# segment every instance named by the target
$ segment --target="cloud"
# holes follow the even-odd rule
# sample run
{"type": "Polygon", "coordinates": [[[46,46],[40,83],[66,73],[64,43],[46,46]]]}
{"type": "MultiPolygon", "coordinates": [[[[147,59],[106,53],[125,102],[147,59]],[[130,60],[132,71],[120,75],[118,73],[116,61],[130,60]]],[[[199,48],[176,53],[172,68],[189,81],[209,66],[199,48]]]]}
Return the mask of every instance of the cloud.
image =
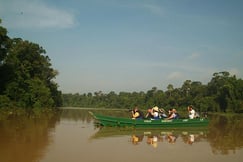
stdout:
{"type": "Polygon", "coordinates": [[[195,52],[190,55],[188,57],[189,60],[193,60],[199,58],[201,54],[197,52],[195,52]]]}
{"type": "Polygon", "coordinates": [[[70,12],[53,7],[47,4],[42,1],[20,0],[21,1],[15,0],[11,0],[3,2],[6,7],[0,9],[4,9],[0,12],[3,17],[3,23],[9,28],[24,28],[31,29],[35,28],[39,29],[44,28],[69,28],[75,25],[75,15],[70,12]]]}
{"type": "Polygon", "coordinates": [[[183,77],[182,73],[178,72],[174,72],[170,73],[167,77],[167,79],[171,80],[175,80],[179,79],[183,77]]]}

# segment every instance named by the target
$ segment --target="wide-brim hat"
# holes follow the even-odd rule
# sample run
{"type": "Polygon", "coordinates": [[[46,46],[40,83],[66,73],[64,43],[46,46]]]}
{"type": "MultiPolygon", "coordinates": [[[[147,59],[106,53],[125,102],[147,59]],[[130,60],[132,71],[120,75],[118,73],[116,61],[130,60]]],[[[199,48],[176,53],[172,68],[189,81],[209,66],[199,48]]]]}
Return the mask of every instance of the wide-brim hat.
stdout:
{"type": "Polygon", "coordinates": [[[159,108],[156,106],[152,108],[154,111],[159,111],[159,108]]]}

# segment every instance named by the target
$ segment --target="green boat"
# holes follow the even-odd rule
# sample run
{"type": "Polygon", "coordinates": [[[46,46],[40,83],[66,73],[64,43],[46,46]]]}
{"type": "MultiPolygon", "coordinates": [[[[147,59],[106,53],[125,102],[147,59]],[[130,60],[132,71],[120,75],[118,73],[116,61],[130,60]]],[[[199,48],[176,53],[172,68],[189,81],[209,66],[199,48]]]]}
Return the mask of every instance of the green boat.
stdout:
{"type": "Polygon", "coordinates": [[[94,118],[96,121],[96,123],[102,126],[111,127],[127,127],[146,128],[178,128],[183,127],[181,128],[188,127],[195,127],[208,126],[209,122],[209,120],[205,118],[189,119],[175,119],[171,120],[161,119],[154,120],[148,119],[135,119],[119,117],[105,116],[106,115],[97,114],[90,112],[90,113],[94,118]]]}

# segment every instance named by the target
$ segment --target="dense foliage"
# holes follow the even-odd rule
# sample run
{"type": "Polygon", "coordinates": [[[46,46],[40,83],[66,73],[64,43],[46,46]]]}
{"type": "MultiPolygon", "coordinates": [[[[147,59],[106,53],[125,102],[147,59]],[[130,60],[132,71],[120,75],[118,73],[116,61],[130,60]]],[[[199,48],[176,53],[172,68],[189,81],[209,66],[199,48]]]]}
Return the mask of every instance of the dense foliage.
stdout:
{"type": "Polygon", "coordinates": [[[135,106],[139,106],[140,108],[145,109],[156,105],[168,109],[174,107],[180,110],[192,104],[199,111],[222,112],[243,112],[243,79],[237,79],[235,75],[231,76],[229,72],[223,72],[214,73],[212,79],[207,85],[203,85],[201,82],[197,81],[186,80],[180,88],[174,88],[173,85],[169,84],[166,91],[159,90],[155,87],[145,93],[146,92],[121,92],[117,94],[113,91],[107,94],[102,93],[102,91],[96,92],[94,94],[90,93],[86,94],[78,94],[80,93],[72,94],[63,94],[63,105],[66,106],[93,107],[118,108],[131,108],[135,106]]]}
{"type": "Polygon", "coordinates": [[[17,38],[9,38],[7,35],[7,31],[4,27],[0,26],[0,89],[0,108],[23,108],[27,109],[40,108],[46,108],[60,106],[62,103],[61,92],[57,90],[58,86],[53,80],[57,74],[57,71],[52,68],[49,57],[45,54],[45,50],[37,44],[17,38]]]}

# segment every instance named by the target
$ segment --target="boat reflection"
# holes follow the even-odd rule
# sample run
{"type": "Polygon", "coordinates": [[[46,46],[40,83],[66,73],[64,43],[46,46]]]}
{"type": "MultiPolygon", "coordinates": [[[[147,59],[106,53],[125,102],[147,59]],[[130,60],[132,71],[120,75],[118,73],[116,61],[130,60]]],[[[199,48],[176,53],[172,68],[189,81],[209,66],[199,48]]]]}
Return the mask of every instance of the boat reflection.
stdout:
{"type": "Polygon", "coordinates": [[[147,136],[147,140],[146,143],[156,148],[158,143],[158,136],[154,135],[150,136],[147,136]]]}
{"type": "MultiPolygon", "coordinates": [[[[239,150],[242,150],[243,146],[243,140],[241,140],[243,137],[243,114],[228,115],[224,114],[223,115],[217,114],[209,114],[210,123],[207,130],[197,131],[192,131],[187,129],[177,130],[145,130],[138,130],[126,128],[97,128],[96,126],[97,133],[89,139],[94,139],[117,136],[122,136],[126,135],[133,145],[133,143],[130,139],[132,135],[136,135],[140,138],[136,143],[136,138],[134,141],[137,145],[146,144],[148,136],[152,136],[153,135],[158,136],[157,146],[162,142],[170,144],[178,144],[179,142],[190,146],[202,142],[207,142],[210,146],[213,154],[222,154],[226,155],[239,150]],[[168,133],[172,133],[168,137],[168,133]]],[[[89,109],[76,109],[72,110],[68,109],[64,109],[61,118],[67,120],[80,120],[87,123],[94,122],[91,115],[88,113],[89,109]]],[[[126,117],[128,114],[128,112],[123,110],[109,110],[92,109],[93,112],[104,114],[110,116],[117,116],[126,117]]],[[[153,140],[152,143],[156,143],[153,140]]]]}
{"type": "Polygon", "coordinates": [[[135,145],[137,145],[140,143],[142,143],[144,138],[146,139],[146,143],[149,145],[150,145],[155,148],[157,148],[159,144],[165,142],[169,144],[174,144],[178,141],[177,140],[183,141],[186,144],[192,145],[194,143],[202,141],[207,139],[207,131],[200,131],[191,133],[186,131],[178,131],[172,132],[168,131],[166,132],[155,133],[149,132],[144,132],[144,134],[135,134],[131,135],[131,143],[135,145]]]}
{"type": "Polygon", "coordinates": [[[129,141],[132,145],[137,146],[144,143],[153,147],[153,148],[157,148],[161,143],[176,144],[178,140],[179,142],[191,145],[198,142],[207,140],[208,134],[208,129],[204,128],[196,129],[172,129],[168,130],[154,129],[151,130],[145,129],[121,128],[105,127],[99,127],[97,132],[89,138],[92,140],[97,139],[107,138],[120,137],[128,136],[129,140],[129,141]]]}
{"type": "Polygon", "coordinates": [[[132,144],[137,145],[141,142],[143,141],[144,135],[132,135],[131,140],[132,144]]]}

